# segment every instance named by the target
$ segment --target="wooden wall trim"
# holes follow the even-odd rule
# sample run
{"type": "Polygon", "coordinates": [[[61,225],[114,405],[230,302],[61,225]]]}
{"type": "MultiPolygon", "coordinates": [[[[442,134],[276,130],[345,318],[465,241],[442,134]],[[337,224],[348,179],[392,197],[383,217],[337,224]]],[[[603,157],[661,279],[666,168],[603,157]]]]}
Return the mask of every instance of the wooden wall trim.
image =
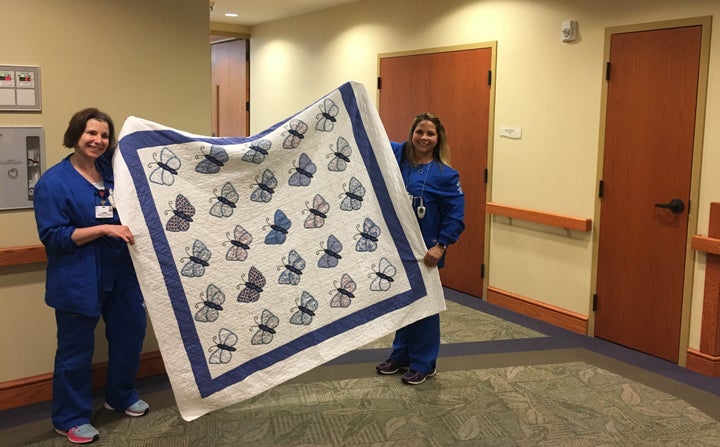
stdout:
{"type": "Polygon", "coordinates": [[[701,251],[711,254],[720,255],[720,239],[708,237],[698,235],[692,236],[691,246],[694,250],[701,251]]]}
{"type": "MultiPolygon", "coordinates": [[[[702,354],[715,358],[720,358],[720,203],[713,201],[710,205],[708,232],[708,237],[701,240],[709,241],[704,247],[707,252],[706,259],[704,288],[699,350],[702,354]]],[[[693,238],[693,248],[695,248],[695,243],[697,236],[693,238]]]]}
{"type": "Polygon", "coordinates": [[[18,246],[16,247],[0,248],[0,267],[4,267],[42,262],[47,260],[44,246],[40,244],[38,245],[18,246]]]}
{"type": "Polygon", "coordinates": [[[534,300],[517,294],[493,287],[488,287],[487,294],[487,302],[500,306],[516,312],[563,328],[586,336],[588,328],[588,317],[574,312],[534,300]]]}
{"type": "MultiPolygon", "coordinates": [[[[0,411],[45,401],[52,400],[52,372],[39,375],[0,383],[0,411]]],[[[165,373],[165,368],[159,350],[141,354],[141,362],[137,378],[149,377],[165,373]]],[[[92,380],[94,390],[104,387],[107,373],[107,361],[93,365],[92,380]]]]}
{"type": "Polygon", "coordinates": [[[592,220],[587,218],[580,218],[549,213],[542,211],[533,210],[504,205],[492,202],[486,202],[486,211],[488,214],[520,219],[566,229],[587,232],[591,231],[592,227],[592,220]]]}
{"type": "Polygon", "coordinates": [[[720,356],[711,356],[693,349],[688,349],[686,359],[686,368],[701,374],[712,377],[720,377],[720,356]]]}

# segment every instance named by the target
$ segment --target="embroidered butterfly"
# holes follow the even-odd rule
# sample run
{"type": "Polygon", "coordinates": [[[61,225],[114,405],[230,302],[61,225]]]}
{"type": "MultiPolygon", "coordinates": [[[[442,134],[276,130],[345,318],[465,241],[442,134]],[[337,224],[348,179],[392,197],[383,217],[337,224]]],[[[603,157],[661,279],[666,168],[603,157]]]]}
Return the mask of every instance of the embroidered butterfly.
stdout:
{"type": "Polygon", "coordinates": [[[304,138],[304,134],[308,131],[308,125],[304,122],[298,119],[291,119],[285,128],[287,130],[281,134],[286,137],[283,143],[283,148],[288,149],[293,149],[299,146],[304,138]]]}
{"type": "Polygon", "coordinates": [[[288,181],[289,186],[308,186],[317,170],[316,166],[305,153],[302,153],[299,158],[299,165],[290,170],[289,173],[292,173],[288,181]]]}
{"type": "Polygon", "coordinates": [[[396,273],[396,268],[384,257],[382,257],[379,263],[377,270],[375,270],[375,264],[372,265],[374,272],[369,274],[368,277],[376,277],[371,281],[370,290],[377,291],[388,291],[394,279],[393,277],[396,273]]]}
{"type": "MultiPolygon", "coordinates": [[[[255,302],[260,298],[260,293],[263,292],[263,287],[267,284],[264,275],[254,266],[250,268],[247,281],[245,281],[245,276],[241,273],[241,277],[244,282],[244,288],[242,289],[237,297],[237,301],[246,303],[255,302]]],[[[239,284],[237,288],[242,287],[239,284]]]]}
{"type": "Polygon", "coordinates": [[[161,185],[170,186],[174,183],[175,175],[177,175],[182,164],[180,158],[176,155],[168,148],[164,147],[161,151],[160,156],[160,160],[157,160],[157,154],[153,152],[153,159],[156,161],[148,163],[148,167],[157,166],[149,175],[149,181],[161,185]]]}
{"type": "Polygon", "coordinates": [[[231,361],[232,353],[237,350],[233,347],[237,344],[238,339],[237,335],[225,328],[221,328],[217,337],[213,336],[213,342],[216,344],[208,349],[210,353],[209,360],[209,364],[225,364],[231,361]]]}
{"type": "Polygon", "coordinates": [[[361,252],[374,252],[377,248],[378,237],[381,233],[380,227],[373,222],[370,218],[365,218],[362,230],[357,225],[356,228],[360,232],[353,237],[361,236],[360,237],[356,244],[356,251],[361,252]]]}
{"type": "Polygon", "coordinates": [[[202,154],[194,156],[196,158],[205,157],[195,167],[196,172],[204,174],[214,174],[220,171],[220,169],[229,159],[227,152],[223,147],[215,145],[211,145],[209,153],[204,153],[205,146],[200,147],[202,154]]]}
{"type": "Polygon", "coordinates": [[[270,227],[271,229],[265,237],[265,244],[272,245],[276,245],[283,244],[287,238],[288,231],[292,224],[291,220],[286,215],[282,210],[279,209],[274,212],[274,222],[270,223],[268,218],[265,219],[268,225],[264,225],[263,229],[270,227]]]}
{"type": "Polygon", "coordinates": [[[311,323],[316,311],[318,307],[318,301],[309,293],[304,290],[300,298],[296,299],[297,311],[291,316],[290,321],[291,324],[302,325],[308,325],[311,323]]]}
{"type": "MultiPolygon", "coordinates": [[[[342,257],[339,253],[341,252],[343,247],[341,242],[332,234],[327,238],[327,247],[323,247],[323,249],[315,253],[318,254],[324,251],[324,254],[318,259],[318,267],[323,268],[332,268],[337,266],[339,261],[342,257]]],[[[320,245],[322,246],[322,241],[320,245]]]]}
{"type": "Polygon", "coordinates": [[[272,146],[272,141],[265,139],[261,139],[252,143],[242,157],[243,161],[259,164],[263,162],[268,153],[272,146]]]}
{"type": "Polygon", "coordinates": [[[327,98],[319,106],[321,113],[316,116],[318,120],[315,126],[315,130],[328,132],[333,130],[339,110],[338,106],[331,99],[327,98]]]}
{"type": "Polygon", "coordinates": [[[251,329],[257,328],[257,330],[251,339],[251,344],[254,345],[268,344],[272,342],[274,334],[276,333],[275,329],[279,324],[279,319],[273,313],[266,309],[264,309],[260,317],[260,321],[258,321],[258,317],[256,315],[255,318],[256,326],[251,329]]]}
{"type": "MultiPolygon", "coordinates": [[[[233,238],[230,238],[230,233],[225,233],[231,244],[226,254],[226,260],[231,261],[243,261],[247,259],[248,255],[248,251],[250,248],[250,244],[253,239],[252,235],[240,225],[235,226],[233,238]]],[[[222,243],[225,245],[227,241],[222,243]]]]}
{"type": "MultiPolygon", "coordinates": [[[[312,208],[306,200],[305,204],[309,213],[304,222],[304,227],[309,229],[312,228],[321,228],[324,224],[327,217],[327,213],[330,209],[330,205],[324,199],[320,194],[316,194],[314,198],[312,208]]],[[[305,210],[302,211],[304,214],[305,210]]]]}
{"type": "Polygon", "coordinates": [[[213,216],[221,218],[225,217],[229,217],[232,215],[237,203],[239,199],[239,195],[236,190],[230,182],[226,182],[223,186],[219,195],[218,196],[216,187],[212,190],[216,196],[210,199],[211,202],[216,201],[211,207],[209,213],[213,216]]]}
{"type": "Polygon", "coordinates": [[[166,230],[172,232],[179,232],[188,230],[191,222],[193,221],[193,217],[196,211],[194,206],[189,201],[186,197],[181,194],[178,194],[175,201],[175,206],[173,209],[173,201],[169,202],[171,209],[164,212],[168,214],[169,210],[173,212],[173,216],[169,218],[165,226],[166,230]]]}
{"type": "Polygon", "coordinates": [[[278,270],[284,269],[280,275],[278,281],[279,284],[285,284],[298,285],[301,279],[302,271],[306,265],[305,260],[294,250],[290,250],[287,262],[285,264],[285,257],[281,258],[284,265],[278,267],[278,270]]]}
{"type": "Polygon", "coordinates": [[[181,275],[188,277],[199,277],[203,276],[205,272],[205,268],[209,266],[209,260],[211,257],[211,252],[201,240],[195,240],[192,249],[192,254],[189,253],[189,247],[185,249],[189,256],[188,258],[182,257],[180,262],[185,262],[186,258],[190,261],[181,268],[181,275]]]}
{"type": "MultiPolygon", "coordinates": [[[[223,310],[222,304],[225,302],[225,295],[218,287],[213,284],[208,284],[206,291],[206,297],[204,298],[202,303],[197,303],[195,307],[201,306],[195,314],[195,320],[201,322],[212,322],[216,321],[219,315],[219,312],[223,310]]],[[[203,293],[199,294],[203,299],[203,293]]]]}
{"type": "Polygon", "coordinates": [[[266,168],[262,174],[262,179],[256,178],[256,184],[251,186],[251,188],[257,188],[251,193],[250,199],[255,202],[270,202],[273,193],[278,184],[278,182],[273,172],[266,168]]]}
{"type": "MultiPolygon", "coordinates": [[[[350,156],[352,152],[351,146],[344,137],[340,136],[337,140],[336,149],[332,154],[328,154],[327,157],[333,157],[328,164],[328,170],[337,172],[341,171],[345,171],[350,160],[350,156]]],[[[330,145],[331,149],[332,145],[330,145]]]]}
{"type": "MultiPolygon", "coordinates": [[[[353,176],[350,180],[349,189],[344,192],[345,197],[341,200],[340,207],[342,210],[347,211],[357,210],[361,208],[364,194],[365,195],[366,190],[365,189],[357,178],[353,176]]],[[[343,183],[343,190],[347,186],[343,183]]],[[[342,193],[339,197],[343,197],[342,193]]]]}
{"type": "Polygon", "coordinates": [[[335,280],[333,283],[336,287],[335,291],[331,291],[330,294],[335,293],[330,302],[330,307],[338,307],[347,308],[351,303],[351,299],[355,297],[353,293],[357,287],[355,281],[351,278],[349,274],[346,273],[341,276],[340,287],[335,280]]]}

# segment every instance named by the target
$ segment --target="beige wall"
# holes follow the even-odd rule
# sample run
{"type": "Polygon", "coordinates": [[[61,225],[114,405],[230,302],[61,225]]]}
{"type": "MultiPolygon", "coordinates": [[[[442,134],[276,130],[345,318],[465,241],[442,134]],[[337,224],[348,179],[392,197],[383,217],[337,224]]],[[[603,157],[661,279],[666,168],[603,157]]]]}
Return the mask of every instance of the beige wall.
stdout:
{"type": "MultiPolygon", "coordinates": [[[[76,0],[70,1],[44,0],[3,2],[0,18],[0,28],[5,39],[0,48],[0,65],[38,65],[41,70],[43,111],[38,113],[16,113],[0,112],[0,126],[42,126],[45,133],[47,166],[53,165],[70,152],[62,146],[62,136],[70,116],[80,108],[97,106],[112,115],[118,131],[127,117],[134,115],[194,133],[209,134],[211,121],[209,22],[207,2],[191,0],[76,0]]],[[[55,346],[55,325],[53,312],[44,303],[44,265],[0,268],[0,324],[3,340],[0,347],[0,382],[51,372],[55,346]]],[[[0,211],[0,247],[39,244],[32,210],[0,211]]],[[[98,332],[97,362],[106,360],[102,328],[98,332]]],[[[158,349],[154,336],[148,335],[145,351],[158,349]]]]}
{"type": "MultiPolygon", "coordinates": [[[[605,28],[617,26],[720,14],[720,1],[678,0],[548,0],[544,2],[515,0],[450,0],[420,3],[414,0],[366,0],[333,9],[254,27],[251,40],[251,133],[258,133],[346,81],[353,80],[364,83],[374,98],[378,54],[483,42],[497,42],[497,61],[491,194],[489,201],[583,218],[594,218],[595,210],[605,28]],[[561,21],[578,20],[580,40],[572,44],[561,42],[561,21]],[[513,140],[498,137],[498,127],[522,125],[523,139],[513,140]]],[[[584,315],[589,315],[592,290],[594,234],[572,233],[522,222],[509,226],[501,218],[491,219],[488,267],[490,285],[584,315]]],[[[711,167],[720,165],[720,127],[706,124],[699,203],[698,233],[707,234],[709,201],[720,201],[720,182],[711,167]]],[[[705,254],[695,256],[689,338],[689,347],[698,348],[703,287],[705,254]]],[[[720,53],[713,52],[710,59],[706,123],[719,121],[720,53]]],[[[718,32],[713,33],[711,48],[719,48],[718,32]]]]}

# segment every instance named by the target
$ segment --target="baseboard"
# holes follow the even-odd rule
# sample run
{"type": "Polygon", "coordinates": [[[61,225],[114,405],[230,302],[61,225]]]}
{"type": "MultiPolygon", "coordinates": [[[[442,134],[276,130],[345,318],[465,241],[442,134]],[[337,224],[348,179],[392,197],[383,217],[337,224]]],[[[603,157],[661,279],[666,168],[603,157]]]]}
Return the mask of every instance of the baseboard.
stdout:
{"type": "Polygon", "coordinates": [[[709,377],[720,377],[720,357],[716,356],[712,356],[691,348],[687,350],[686,364],[686,368],[709,377]]]}
{"type": "MultiPolygon", "coordinates": [[[[0,383],[0,411],[45,401],[52,400],[52,372],[31,377],[0,383]]],[[[165,374],[165,368],[159,351],[142,353],[140,366],[137,377],[142,378],[165,374]]],[[[98,389],[104,387],[106,378],[107,361],[93,365],[92,377],[93,389],[98,389]]]]}
{"type": "Polygon", "coordinates": [[[486,300],[490,303],[545,322],[581,334],[586,335],[588,330],[588,317],[557,307],[525,297],[500,289],[492,287],[488,287],[486,300]]]}

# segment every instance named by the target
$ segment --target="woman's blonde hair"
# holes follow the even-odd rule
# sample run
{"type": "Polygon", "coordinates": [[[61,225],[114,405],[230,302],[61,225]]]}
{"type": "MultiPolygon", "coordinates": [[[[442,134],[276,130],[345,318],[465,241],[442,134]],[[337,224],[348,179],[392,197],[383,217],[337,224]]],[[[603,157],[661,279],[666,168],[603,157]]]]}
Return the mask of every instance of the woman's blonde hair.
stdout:
{"type": "Polygon", "coordinates": [[[437,143],[433,150],[432,159],[444,165],[450,166],[450,148],[447,142],[447,138],[445,128],[438,116],[428,112],[423,112],[416,116],[410,128],[408,139],[405,144],[404,151],[405,155],[411,163],[416,164],[416,159],[413,148],[412,141],[413,135],[416,128],[422,121],[427,121],[431,122],[435,125],[437,133],[437,143]]]}

